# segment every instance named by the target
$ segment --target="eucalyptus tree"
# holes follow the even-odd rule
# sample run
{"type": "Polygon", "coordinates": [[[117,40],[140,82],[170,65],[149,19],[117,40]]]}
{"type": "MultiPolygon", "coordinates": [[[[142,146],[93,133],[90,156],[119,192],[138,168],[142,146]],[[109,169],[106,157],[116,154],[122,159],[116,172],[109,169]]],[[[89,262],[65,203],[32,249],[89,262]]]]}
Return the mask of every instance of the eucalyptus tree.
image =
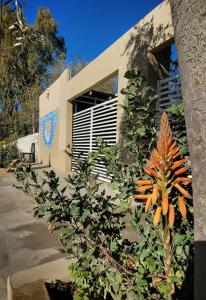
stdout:
{"type": "Polygon", "coordinates": [[[3,11],[4,7],[8,7],[12,9],[16,12],[16,21],[10,26],[12,26],[17,29],[19,29],[22,33],[24,29],[23,24],[22,9],[23,1],[21,0],[0,0],[0,39],[2,38],[3,30],[3,11]]]}
{"type": "Polygon", "coordinates": [[[1,113],[4,114],[5,118],[12,117],[15,111],[17,101],[21,111],[18,115],[19,118],[24,113],[28,114],[27,122],[31,123],[31,127],[34,127],[34,111],[38,111],[38,98],[43,89],[47,87],[52,67],[59,61],[63,60],[66,54],[66,50],[64,42],[64,38],[59,36],[57,25],[48,8],[47,9],[39,8],[34,24],[27,24],[23,19],[23,26],[25,34],[23,37],[19,37],[19,34],[14,25],[17,19],[16,12],[8,6],[4,6],[2,16],[3,32],[1,42],[0,71],[0,95],[1,113]]]}
{"type": "Polygon", "coordinates": [[[206,287],[205,283],[206,273],[206,262],[205,258],[206,248],[206,187],[205,183],[206,173],[206,79],[206,4],[205,0],[170,0],[175,37],[179,58],[179,64],[182,86],[183,101],[184,105],[187,133],[192,168],[195,228],[194,236],[195,240],[195,299],[206,299],[206,287]]]}

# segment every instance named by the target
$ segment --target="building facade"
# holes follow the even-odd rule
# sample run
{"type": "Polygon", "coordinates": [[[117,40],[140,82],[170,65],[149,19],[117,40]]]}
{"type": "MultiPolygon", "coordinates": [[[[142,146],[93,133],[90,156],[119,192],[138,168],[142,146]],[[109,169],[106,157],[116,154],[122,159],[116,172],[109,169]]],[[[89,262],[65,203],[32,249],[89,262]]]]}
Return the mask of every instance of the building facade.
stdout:
{"type": "Polygon", "coordinates": [[[123,96],[120,91],[126,86],[127,81],[124,75],[128,68],[138,66],[142,68],[150,84],[156,89],[158,80],[163,80],[167,75],[170,66],[171,46],[174,41],[174,36],[172,24],[170,6],[168,1],[164,1],[141,20],[100,55],[75,76],[71,78],[69,70],[65,70],[57,80],[40,96],[39,107],[40,114],[39,151],[39,161],[45,164],[49,164],[54,168],[64,171],[72,171],[72,161],[65,152],[66,145],[71,145],[75,141],[77,147],[86,151],[90,151],[93,144],[92,139],[108,131],[106,137],[111,143],[118,142],[122,115],[122,109],[117,105],[123,102],[123,96]],[[118,78],[118,91],[116,95],[112,95],[104,93],[97,93],[94,87],[115,76],[118,78]],[[82,108],[78,112],[78,107],[82,108]],[[112,123],[115,117],[116,121],[112,123]]]}

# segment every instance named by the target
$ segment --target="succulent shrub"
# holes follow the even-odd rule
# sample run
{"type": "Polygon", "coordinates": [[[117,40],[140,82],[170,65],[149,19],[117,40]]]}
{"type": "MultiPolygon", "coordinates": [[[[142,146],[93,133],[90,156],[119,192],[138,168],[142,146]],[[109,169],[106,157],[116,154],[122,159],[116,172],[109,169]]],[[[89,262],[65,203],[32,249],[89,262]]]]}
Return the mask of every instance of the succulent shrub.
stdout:
{"type": "MultiPolygon", "coordinates": [[[[65,186],[60,186],[60,181],[54,171],[45,172],[43,177],[38,176],[29,168],[22,164],[18,165],[14,174],[17,180],[17,187],[33,196],[37,204],[34,210],[36,217],[47,217],[49,232],[57,231],[60,242],[67,256],[75,258],[71,268],[75,290],[75,299],[113,299],[117,300],[170,299],[172,294],[175,299],[191,298],[193,268],[192,264],[193,254],[193,216],[192,203],[190,199],[185,202],[185,197],[190,197],[191,191],[189,172],[186,168],[187,162],[173,140],[167,119],[164,115],[157,147],[152,153],[151,159],[145,163],[155,145],[156,134],[155,119],[156,112],[154,91],[148,86],[141,70],[136,69],[127,71],[126,76],[129,80],[129,85],[122,91],[125,96],[125,101],[122,107],[125,113],[123,121],[122,132],[123,140],[117,145],[109,147],[103,140],[98,140],[99,151],[91,154],[84,158],[80,156],[77,163],[78,169],[76,173],[68,175],[65,186]],[[95,164],[98,159],[103,160],[110,176],[112,185],[116,192],[114,196],[108,195],[92,171],[95,164]],[[138,184],[134,203],[135,184],[138,184]],[[166,165],[166,169],[162,168],[162,163],[166,165]],[[134,231],[131,238],[130,230],[134,231]]],[[[175,134],[175,138],[179,143],[179,130],[178,124],[174,122],[172,128],[175,134]]]]}
{"type": "MultiPolygon", "coordinates": [[[[74,174],[70,174],[64,187],[60,182],[54,171],[45,172],[42,178],[38,176],[29,168],[22,164],[17,167],[15,173],[18,182],[17,187],[29,194],[36,200],[36,206],[33,211],[37,217],[47,217],[48,227],[51,233],[56,231],[63,250],[68,257],[75,259],[70,267],[72,274],[75,293],[75,299],[127,299],[131,300],[140,299],[168,299],[169,291],[165,274],[164,253],[164,245],[162,241],[162,232],[161,225],[154,227],[152,214],[145,213],[145,205],[142,200],[134,206],[130,197],[121,200],[118,196],[111,196],[101,189],[100,183],[92,173],[92,169],[98,154],[94,153],[85,158],[78,158],[78,171],[74,174]],[[128,234],[131,227],[136,235],[136,239],[131,238],[128,234]]],[[[192,236],[189,222],[185,218],[182,224],[178,216],[171,230],[173,268],[174,272],[172,278],[176,291],[181,290],[185,277],[191,254],[191,244],[192,236]]]]}
{"type": "Polygon", "coordinates": [[[155,227],[160,226],[162,243],[163,243],[164,255],[164,270],[166,281],[168,284],[168,293],[172,296],[175,292],[175,287],[173,279],[174,274],[174,254],[172,250],[172,236],[174,233],[173,226],[176,221],[175,218],[178,210],[182,219],[186,219],[187,215],[187,205],[189,209],[192,205],[191,201],[192,197],[189,190],[191,189],[190,184],[192,180],[191,175],[189,176],[188,168],[186,165],[187,158],[180,159],[180,149],[177,145],[176,141],[172,138],[172,133],[166,113],[162,113],[160,131],[156,148],[152,151],[150,160],[146,159],[147,164],[144,169],[145,173],[151,178],[148,180],[137,180],[136,183],[139,187],[137,189],[138,194],[133,197],[136,199],[145,201],[145,213],[152,212],[153,216],[153,223],[155,227]]]}

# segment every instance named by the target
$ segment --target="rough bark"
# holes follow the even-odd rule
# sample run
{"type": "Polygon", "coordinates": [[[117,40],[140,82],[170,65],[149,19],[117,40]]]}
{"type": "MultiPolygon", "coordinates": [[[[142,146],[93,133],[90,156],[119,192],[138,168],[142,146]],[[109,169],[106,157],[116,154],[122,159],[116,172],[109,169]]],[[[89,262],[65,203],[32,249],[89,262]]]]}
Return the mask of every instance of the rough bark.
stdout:
{"type": "Polygon", "coordinates": [[[206,123],[206,0],[170,0],[175,37],[175,41],[177,46],[179,58],[180,71],[182,86],[183,101],[185,109],[185,115],[189,147],[191,159],[193,180],[193,195],[194,207],[195,231],[195,299],[206,299],[206,210],[206,123]]]}

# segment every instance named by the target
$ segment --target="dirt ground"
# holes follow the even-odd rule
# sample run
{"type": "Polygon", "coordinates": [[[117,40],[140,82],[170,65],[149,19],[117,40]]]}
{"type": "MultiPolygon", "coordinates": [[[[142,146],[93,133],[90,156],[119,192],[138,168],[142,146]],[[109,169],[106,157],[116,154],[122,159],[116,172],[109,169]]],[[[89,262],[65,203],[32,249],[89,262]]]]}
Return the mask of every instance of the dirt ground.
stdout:
{"type": "Polygon", "coordinates": [[[5,168],[0,168],[0,176],[4,175],[8,175],[8,174],[5,168]]]}

